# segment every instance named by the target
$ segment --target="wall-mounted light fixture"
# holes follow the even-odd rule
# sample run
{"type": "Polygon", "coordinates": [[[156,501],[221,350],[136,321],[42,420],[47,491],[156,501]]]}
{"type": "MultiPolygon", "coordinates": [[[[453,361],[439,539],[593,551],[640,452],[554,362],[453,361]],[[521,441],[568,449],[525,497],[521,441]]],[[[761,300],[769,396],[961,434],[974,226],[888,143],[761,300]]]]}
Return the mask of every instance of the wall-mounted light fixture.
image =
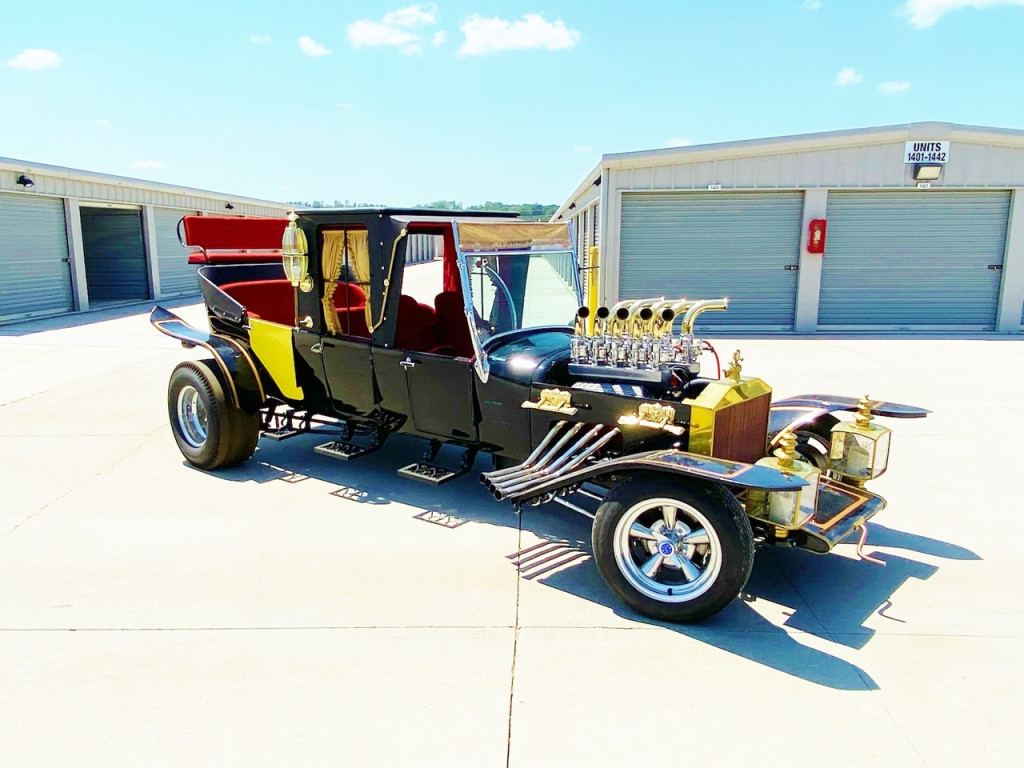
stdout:
{"type": "Polygon", "coordinates": [[[936,164],[916,164],[914,170],[914,179],[917,181],[935,181],[939,179],[943,166],[936,164]]]}
{"type": "Polygon", "coordinates": [[[26,175],[22,174],[17,177],[16,182],[19,185],[23,186],[27,189],[33,188],[35,184],[34,180],[26,175]]]}
{"type": "Polygon", "coordinates": [[[572,210],[576,208],[576,204],[575,203],[571,203],[569,207],[569,210],[572,210]]]}
{"type": "Polygon", "coordinates": [[[225,209],[230,210],[234,210],[234,205],[230,202],[229,202],[225,204],[225,209]]]}

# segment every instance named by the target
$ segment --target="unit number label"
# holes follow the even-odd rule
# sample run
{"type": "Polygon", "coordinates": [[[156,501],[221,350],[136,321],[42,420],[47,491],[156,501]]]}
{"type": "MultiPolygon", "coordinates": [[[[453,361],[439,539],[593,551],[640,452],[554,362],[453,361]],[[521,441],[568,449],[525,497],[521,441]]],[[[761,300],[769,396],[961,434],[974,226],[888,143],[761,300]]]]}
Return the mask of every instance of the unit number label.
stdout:
{"type": "Polygon", "coordinates": [[[950,141],[906,141],[905,145],[904,164],[917,163],[926,163],[943,164],[947,163],[949,157],[950,141]]]}

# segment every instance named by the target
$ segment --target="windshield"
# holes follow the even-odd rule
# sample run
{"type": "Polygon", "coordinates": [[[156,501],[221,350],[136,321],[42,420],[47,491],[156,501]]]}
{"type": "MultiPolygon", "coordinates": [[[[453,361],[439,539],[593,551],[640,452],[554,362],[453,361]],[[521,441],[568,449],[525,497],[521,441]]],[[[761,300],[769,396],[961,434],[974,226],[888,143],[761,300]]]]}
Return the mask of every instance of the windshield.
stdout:
{"type": "Polygon", "coordinates": [[[522,328],[572,324],[580,302],[575,256],[571,250],[523,253],[464,253],[459,255],[464,259],[468,274],[477,335],[482,346],[492,335],[522,328]]]}

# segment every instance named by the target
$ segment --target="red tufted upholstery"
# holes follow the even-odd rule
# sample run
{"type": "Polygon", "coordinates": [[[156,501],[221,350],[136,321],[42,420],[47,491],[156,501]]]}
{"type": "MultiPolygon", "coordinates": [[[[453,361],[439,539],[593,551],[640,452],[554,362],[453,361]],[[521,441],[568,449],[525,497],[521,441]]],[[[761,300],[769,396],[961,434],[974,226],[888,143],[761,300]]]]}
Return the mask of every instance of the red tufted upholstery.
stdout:
{"type": "Polygon", "coordinates": [[[220,289],[241,304],[251,314],[268,321],[290,326],[294,325],[294,288],[287,279],[271,279],[229,283],[220,286],[220,289]]]}
{"type": "Polygon", "coordinates": [[[435,296],[435,306],[438,328],[438,335],[441,342],[452,350],[455,356],[471,358],[474,354],[470,333],[464,310],[461,293],[453,291],[445,291],[435,296]]]}
{"type": "Polygon", "coordinates": [[[418,303],[414,298],[402,294],[399,299],[395,347],[412,351],[431,352],[438,346],[437,325],[434,309],[426,305],[418,303]]]}

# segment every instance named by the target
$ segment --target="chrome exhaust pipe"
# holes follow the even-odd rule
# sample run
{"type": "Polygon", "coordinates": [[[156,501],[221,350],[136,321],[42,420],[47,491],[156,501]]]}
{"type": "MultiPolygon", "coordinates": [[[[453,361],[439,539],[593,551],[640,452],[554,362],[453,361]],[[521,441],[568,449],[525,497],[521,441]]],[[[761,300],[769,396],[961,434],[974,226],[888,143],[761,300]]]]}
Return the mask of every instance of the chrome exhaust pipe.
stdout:
{"type": "Polygon", "coordinates": [[[536,460],[547,447],[561,428],[565,426],[567,422],[563,420],[556,423],[549,431],[545,437],[529,456],[521,463],[505,469],[481,473],[480,480],[486,484],[492,480],[516,471],[522,468],[531,467],[536,460]]]}
{"type": "Polygon", "coordinates": [[[619,433],[618,428],[614,428],[602,436],[597,437],[607,426],[600,423],[593,428],[554,463],[550,466],[536,472],[526,479],[516,478],[519,482],[503,483],[499,489],[504,497],[516,496],[520,497],[528,493],[531,488],[562,476],[578,466],[608,443],[619,433]]]}
{"type": "Polygon", "coordinates": [[[523,475],[534,471],[538,471],[546,466],[568,441],[583,428],[584,423],[575,423],[539,461],[536,465],[528,466],[522,464],[504,471],[496,478],[492,473],[488,473],[488,479],[492,484],[497,485],[513,480],[523,475]]]}
{"type": "MultiPolygon", "coordinates": [[[[548,477],[576,454],[584,446],[594,438],[605,425],[597,425],[581,438],[570,448],[563,453],[549,465],[543,462],[531,470],[526,470],[516,475],[501,479],[492,485],[504,497],[513,492],[533,484],[538,477],[548,477]]],[[[566,441],[564,437],[552,452],[564,445],[566,441]]],[[[579,430],[573,430],[565,437],[569,437],[579,430]]],[[[576,427],[583,427],[582,423],[576,427]]]]}

